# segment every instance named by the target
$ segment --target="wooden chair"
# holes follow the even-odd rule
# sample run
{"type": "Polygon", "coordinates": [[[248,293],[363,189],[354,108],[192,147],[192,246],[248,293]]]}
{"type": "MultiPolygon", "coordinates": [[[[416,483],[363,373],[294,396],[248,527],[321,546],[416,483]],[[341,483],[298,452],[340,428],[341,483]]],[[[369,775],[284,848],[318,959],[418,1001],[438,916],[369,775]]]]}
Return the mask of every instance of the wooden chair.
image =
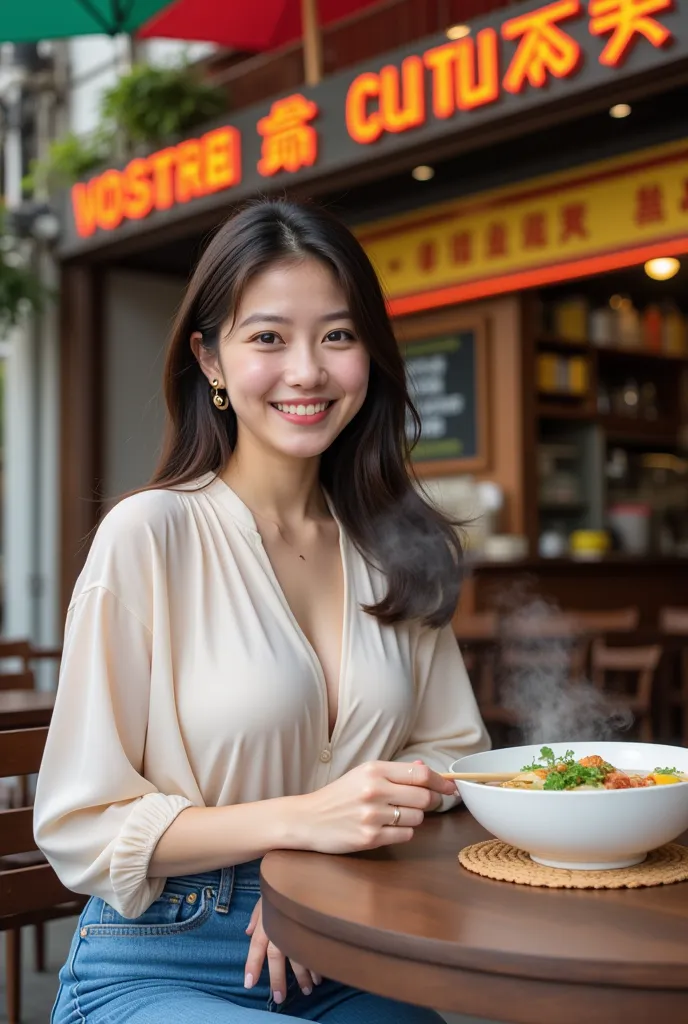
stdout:
{"type": "Polygon", "coordinates": [[[684,639],[680,650],[679,685],[668,689],[666,696],[670,708],[678,706],[681,710],[681,741],[684,746],[688,746],[688,608],[666,607],[660,610],[659,617],[659,628],[661,633],[669,637],[684,639]]]}
{"type": "Polygon", "coordinates": [[[639,607],[628,607],[619,609],[602,611],[574,611],[567,613],[577,621],[586,632],[592,635],[619,634],[634,633],[638,628],[640,617],[639,607]]]}
{"type": "Polygon", "coordinates": [[[652,694],[657,670],[663,651],[660,644],[634,647],[610,647],[598,638],[592,644],[591,666],[593,683],[600,689],[610,694],[619,705],[631,711],[638,722],[640,739],[645,742],[653,742],[652,708],[652,694]],[[636,680],[633,689],[628,691],[629,679],[636,680]]]}
{"type": "MultiPolygon", "coordinates": [[[[0,930],[6,933],[7,1013],[9,1024],[19,1024],[21,1007],[21,928],[28,925],[42,925],[48,921],[79,914],[86,902],[86,897],[77,896],[65,888],[37,849],[33,837],[33,811],[29,806],[18,809],[0,810],[0,930]]],[[[29,775],[38,772],[48,732],[47,728],[33,728],[0,732],[0,777],[29,775]]],[[[37,932],[38,943],[43,933],[37,932]]]]}
{"type": "Polygon", "coordinates": [[[0,673],[0,690],[12,690],[16,689],[27,690],[33,690],[35,687],[34,673],[30,670],[25,670],[18,673],[0,673]]]}
{"type": "Polygon", "coordinates": [[[33,652],[31,644],[26,640],[0,639],[0,661],[12,659],[21,660],[21,671],[26,672],[31,669],[31,663],[33,659],[33,652]]]}

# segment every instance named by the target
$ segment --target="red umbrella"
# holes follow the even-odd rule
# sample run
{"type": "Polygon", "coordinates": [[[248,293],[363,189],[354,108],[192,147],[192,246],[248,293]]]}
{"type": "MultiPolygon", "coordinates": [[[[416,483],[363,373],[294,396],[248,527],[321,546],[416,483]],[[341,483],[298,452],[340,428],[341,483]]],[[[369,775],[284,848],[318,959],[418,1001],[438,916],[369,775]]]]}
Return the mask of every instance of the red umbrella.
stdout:
{"type": "Polygon", "coordinates": [[[160,37],[212,42],[234,49],[250,51],[262,51],[274,49],[303,38],[307,82],[312,85],[319,79],[321,63],[319,27],[338,21],[381,0],[252,0],[175,0],[171,5],[150,19],[138,32],[138,36],[144,38],[160,37]]]}

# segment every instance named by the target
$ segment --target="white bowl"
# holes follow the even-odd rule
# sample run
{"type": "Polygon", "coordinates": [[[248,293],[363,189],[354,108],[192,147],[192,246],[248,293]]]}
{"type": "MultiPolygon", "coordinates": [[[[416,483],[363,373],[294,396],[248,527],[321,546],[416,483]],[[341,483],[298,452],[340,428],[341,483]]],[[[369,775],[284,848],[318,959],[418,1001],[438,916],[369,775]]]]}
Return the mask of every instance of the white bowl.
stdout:
{"type": "MultiPolygon", "coordinates": [[[[688,783],[625,790],[577,791],[533,791],[501,788],[472,782],[457,781],[457,787],[466,806],[480,824],[499,839],[528,852],[533,860],[551,867],[589,870],[627,867],[641,862],[649,852],[673,840],[688,828],[688,783]]],[[[460,758],[451,767],[451,772],[516,772],[540,757],[540,747],[547,744],[558,757],[570,748],[577,759],[596,753],[621,770],[642,772],[669,766],[688,773],[688,748],[655,744],[587,741],[543,744],[497,749],[460,758]]]]}

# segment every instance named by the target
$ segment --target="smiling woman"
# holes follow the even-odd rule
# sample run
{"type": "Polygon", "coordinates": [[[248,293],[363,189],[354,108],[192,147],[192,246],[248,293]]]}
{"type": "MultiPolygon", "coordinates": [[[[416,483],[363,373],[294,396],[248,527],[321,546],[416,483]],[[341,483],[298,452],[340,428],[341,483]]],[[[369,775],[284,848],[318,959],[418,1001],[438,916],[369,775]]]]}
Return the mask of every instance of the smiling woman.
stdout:
{"type": "Polygon", "coordinates": [[[324,1024],[441,1024],[436,1014],[327,981],[270,947],[262,923],[258,864],[267,851],[285,847],[339,855],[409,841],[427,813],[452,806],[457,789],[440,774],[454,759],[489,745],[449,621],[458,593],[460,544],[454,526],[416,492],[408,470],[405,417],[412,414],[401,357],[373,268],[349,230],[319,209],[270,201],[249,206],[220,228],[197,266],[173,329],[164,376],[170,429],[152,486],[123,500],[103,519],[70,606],[57,700],[36,795],[35,828],[38,843],[67,887],[91,895],[64,969],[53,1024],[76,1020],[167,1024],[173,1013],[196,1024],[255,1024],[278,1005],[284,1022],[306,1019],[324,1024]]]}

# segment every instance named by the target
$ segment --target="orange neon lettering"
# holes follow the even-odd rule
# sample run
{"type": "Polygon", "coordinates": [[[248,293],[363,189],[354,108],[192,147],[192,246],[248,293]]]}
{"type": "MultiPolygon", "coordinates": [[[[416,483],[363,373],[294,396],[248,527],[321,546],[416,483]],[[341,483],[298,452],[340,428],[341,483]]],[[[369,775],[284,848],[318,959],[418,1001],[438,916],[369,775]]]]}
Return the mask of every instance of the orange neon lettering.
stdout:
{"type": "Polygon", "coordinates": [[[95,182],[95,198],[97,223],[103,230],[111,230],[119,226],[123,218],[123,198],[122,175],[118,170],[108,170],[98,177],[95,182]]]}
{"type": "Polygon", "coordinates": [[[202,138],[205,187],[207,192],[211,193],[237,185],[241,180],[241,136],[239,130],[230,126],[216,129],[205,134],[202,138]]]}
{"type": "Polygon", "coordinates": [[[476,42],[469,36],[456,42],[457,75],[456,88],[457,92],[456,99],[457,107],[461,110],[469,110],[496,101],[499,97],[499,64],[497,32],[491,28],[486,28],[477,33],[476,42]]]}
{"type": "Polygon", "coordinates": [[[672,34],[668,28],[651,16],[672,9],[674,0],[591,0],[588,7],[590,18],[589,29],[592,36],[611,34],[599,58],[600,63],[613,67],[620,66],[633,46],[638,36],[643,36],[654,47],[659,48],[667,44],[672,38],[672,34]]]}
{"type": "Polygon", "coordinates": [[[424,55],[425,66],[432,71],[432,92],[433,112],[436,117],[442,119],[450,117],[455,111],[454,88],[454,64],[456,56],[455,44],[449,43],[426,51],[424,55]]]}
{"type": "Polygon", "coordinates": [[[417,56],[409,56],[401,62],[401,84],[399,70],[394,64],[383,67],[380,72],[380,89],[382,120],[385,130],[391,133],[403,132],[424,122],[425,118],[424,87],[424,68],[422,59],[417,56]]]}
{"type": "Polygon", "coordinates": [[[86,183],[76,183],[71,190],[72,205],[77,233],[81,237],[88,237],[95,232],[97,224],[94,179],[86,183]]]}
{"type": "Polygon", "coordinates": [[[573,238],[580,238],[584,239],[588,237],[588,230],[585,221],[587,210],[586,204],[582,202],[566,204],[561,211],[561,243],[565,242],[573,238]]]}
{"type": "Polygon", "coordinates": [[[495,258],[507,255],[507,232],[506,225],[500,222],[494,222],[489,225],[487,231],[487,258],[495,258]]]}
{"type": "Polygon", "coordinates": [[[318,106],[299,93],[272,103],[269,115],[259,120],[257,130],[263,136],[262,155],[257,167],[260,174],[264,176],[271,176],[280,171],[295,172],[304,167],[313,165],[317,159],[318,141],[317,132],[308,122],[318,115],[318,106]]]}
{"type": "Polygon", "coordinates": [[[546,219],[544,212],[533,212],[525,215],[523,219],[523,246],[526,248],[536,248],[545,246],[547,243],[546,219]]]}
{"type": "Polygon", "coordinates": [[[180,204],[195,198],[201,197],[205,194],[205,190],[202,176],[202,165],[201,161],[202,153],[201,143],[194,138],[180,143],[176,148],[175,201],[180,204]]]}
{"type": "Polygon", "coordinates": [[[664,221],[663,191],[660,185],[654,184],[639,187],[636,194],[636,201],[635,222],[639,225],[664,221]]]}
{"type": "Polygon", "coordinates": [[[171,147],[158,151],[150,156],[149,160],[152,166],[154,190],[154,204],[156,209],[161,210],[172,208],[174,201],[174,190],[173,186],[174,178],[173,172],[177,157],[176,148],[171,147]]]}
{"type": "Polygon", "coordinates": [[[150,177],[151,166],[148,160],[144,158],[136,158],[127,165],[123,173],[123,200],[122,204],[123,216],[128,219],[143,219],[152,211],[154,201],[153,192],[153,187],[150,177]]]}
{"type": "Polygon", "coordinates": [[[375,142],[383,132],[382,118],[379,109],[368,111],[368,101],[380,97],[380,81],[378,76],[370,71],[357,76],[351,84],[347,93],[345,108],[345,116],[348,133],[353,140],[361,144],[369,144],[375,142]]]}
{"type": "Polygon", "coordinates": [[[581,61],[581,48],[573,38],[559,28],[557,23],[579,15],[582,9],[580,0],[558,0],[538,10],[507,20],[502,26],[501,33],[504,39],[510,41],[521,39],[505,75],[503,85],[508,92],[519,93],[527,82],[535,88],[541,88],[546,84],[548,74],[558,78],[570,76],[579,68],[581,61]]]}

